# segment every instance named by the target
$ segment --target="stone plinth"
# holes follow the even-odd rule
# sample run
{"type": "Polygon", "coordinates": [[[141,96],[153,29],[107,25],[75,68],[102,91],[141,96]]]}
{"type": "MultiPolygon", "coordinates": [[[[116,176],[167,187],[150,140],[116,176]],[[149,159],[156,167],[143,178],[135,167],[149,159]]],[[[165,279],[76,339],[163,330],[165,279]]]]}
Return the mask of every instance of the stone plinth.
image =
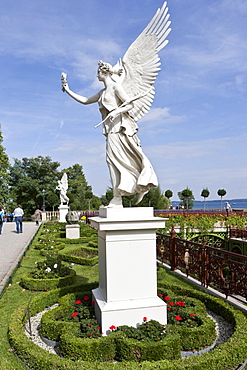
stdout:
{"type": "Polygon", "coordinates": [[[59,210],[59,222],[66,222],[66,216],[68,212],[69,208],[69,207],[70,206],[66,205],[61,204],[58,208],[59,210]]]}
{"type": "Polygon", "coordinates": [[[42,222],[46,222],[46,213],[47,212],[43,211],[42,210],[41,217],[42,222]]]}
{"type": "Polygon", "coordinates": [[[76,239],[80,238],[80,225],[78,224],[73,224],[69,225],[66,225],[66,238],[71,239],[76,239]]]}
{"type": "Polygon", "coordinates": [[[147,320],[154,319],[163,324],[167,324],[167,318],[166,305],[157,295],[156,247],[156,229],[166,226],[163,218],[153,217],[153,208],[149,207],[139,207],[137,208],[100,208],[99,217],[94,217],[90,219],[90,224],[98,230],[99,264],[99,287],[93,291],[96,317],[105,335],[109,333],[110,326],[128,325],[136,327],[143,321],[143,317],[147,317],[147,320]]]}

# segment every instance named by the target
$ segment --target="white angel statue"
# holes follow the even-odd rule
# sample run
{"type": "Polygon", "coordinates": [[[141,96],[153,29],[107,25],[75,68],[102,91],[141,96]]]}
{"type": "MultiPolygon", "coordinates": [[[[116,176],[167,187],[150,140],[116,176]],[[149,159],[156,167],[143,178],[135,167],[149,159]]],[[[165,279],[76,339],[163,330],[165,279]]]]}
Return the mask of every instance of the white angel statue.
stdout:
{"type": "Polygon", "coordinates": [[[104,88],[91,97],[85,97],[77,94],[70,90],[65,73],[61,74],[62,90],[80,103],[87,104],[98,103],[102,118],[102,122],[96,126],[103,125],[103,133],[106,137],[106,159],[109,169],[113,192],[113,198],[108,207],[122,207],[122,196],[139,193],[136,205],[150,189],[158,186],[157,177],[150,162],[143,152],[136,134],[138,130],[137,121],[149,110],[154,98],[154,83],[160,67],[158,53],[168,42],[167,37],[170,32],[170,22],[166,1],[156,13],[148,25],[134,42],[130,46],[122,59],[113,67],[108,63],[98,61],[98,80],[103,82],[104,88]]]}
{"type": "Polygon", "coordinates": [[[63,205],[65,203],[67,206],[69,203],[69,199],[67,195],[66,195],[68,188],[68,182],[67,175],[68,174],[64,173],[61,180],[58,180],[58,186],[57,184],[56,190],[59,190],[60,192],[60,197],[61,205],[63,205]]]}

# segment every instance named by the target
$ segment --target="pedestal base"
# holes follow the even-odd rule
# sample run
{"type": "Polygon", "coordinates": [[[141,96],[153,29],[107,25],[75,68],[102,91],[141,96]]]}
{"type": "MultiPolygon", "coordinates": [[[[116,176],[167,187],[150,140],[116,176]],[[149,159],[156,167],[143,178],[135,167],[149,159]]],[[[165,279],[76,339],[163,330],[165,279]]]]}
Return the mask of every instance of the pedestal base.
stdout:
{"type": "Polygon", "coordinates": [[[67,205],[62,205],[62,204],[58,207],[59,211],[59,222],[66,222],[66,216],[68,212],[69,208],[69,206],[67,205]]]}
{"type": "Polygon", "coordinates": [[[108,334],[112,325],[116,326],[125,325],[137,327],[143,322],[143,317],[146,317],[148,321],[152,319],[158,321],[164,326],[167,322],[167,317],[166,304],[157,295],[156,247],[156,229],[166,226],[164,218],[153,217],[153,208],[145,207],[137,208],[100,208],[99,217],[94,217],[90,219],[90,224],[98,230],[99,266],[99,288],[93,290],[95,305],[95,314],[105,336],[108,334]]]}
{"type": "Polygon", "coordinates": [[[69,225],[66,225],[66,238],[71,239],[76,239],[80,238],[80,225],[78,224],[73,224],[69,225]]]}
{"type": "Polygon", "coordinates": [[[111,333],[110,327],[113,325],[117,327],[121,325],[126,325],[136,327],[143,323],[144,320],[155,320],[164,325],[167,323],[167,314],[166,303],[158,297],[130,300],[111,302],[106,302],[103,297],[99,288],[92,291],[93,295],[93,299],[95,302],[95,313],[100,327],[102,331],[102,335],[107,335],[111,333]]]}

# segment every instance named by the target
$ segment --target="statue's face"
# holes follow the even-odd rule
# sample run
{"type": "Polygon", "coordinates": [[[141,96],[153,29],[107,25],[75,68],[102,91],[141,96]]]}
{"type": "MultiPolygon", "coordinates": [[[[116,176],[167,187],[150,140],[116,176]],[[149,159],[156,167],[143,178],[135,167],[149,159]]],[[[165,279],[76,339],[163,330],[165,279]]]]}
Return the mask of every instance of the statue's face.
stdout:
{"type": "Polygon", "coordinates": [[[97,72],[97,76],[99,81],[104,81],[105,78],[107,74],[105,73],[107,72],[104,72],[99,68],[97,72]]]}

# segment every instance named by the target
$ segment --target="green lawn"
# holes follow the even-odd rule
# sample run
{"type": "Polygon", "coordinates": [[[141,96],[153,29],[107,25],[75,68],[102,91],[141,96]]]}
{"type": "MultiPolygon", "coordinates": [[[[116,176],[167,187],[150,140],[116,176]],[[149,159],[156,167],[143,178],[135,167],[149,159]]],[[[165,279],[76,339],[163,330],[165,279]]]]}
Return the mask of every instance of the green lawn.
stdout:
{"type": "MultiPolygon", "coordinates": [[[[26,370],[25,366],[20,363],[9,344],[8,339],[8,325],[10,316],[15,309],[28,302],[30,297],[42,294],[42,292],[32,292],[22,288],[19,283],[21,275],[29,269],[33,269],[36,262],[43,260],[44,257],[41,256],[39,250],[32,249],[32,245],[27,252],[25,257],[23,257],[20,268],[17,269],[13,279],[12,285],[7,288],[0,300],[0,370],[26,370]]],[[[76,265],[76,263],[73,267],[77,274],[77,283],[92,283],[98,281],[98,265],[92,267],[88,266],[76,265]]],[[[159,268],[158,279],[158,285],[161,281],[165,281],[166,285],[176,285],[180,287],[189,288],[191,285],[177,276],[173,273],[159,268]]],[[[196,288],[193,286],[195,290],[200,288],[196,288]]]]}
{"type": "MultiPolygon", "coordinates": [[[[19,284],[21,275],[29,269],[33,269],[35,265],[35,262],[42,260],[43,258],[38,250],[30,248],[27,252],[21,263],[21,267],[17,269],[13,279],[12,285],[8,287],[0,299],[0,370],[24,370],[26,369],[20,362],[13,352],[13,351],[8,342],[8,331],[9,317],[14,310],[29,300],[30,297],[38,294],[42,294],[42,292],[31,292],[22,288],[19,284]]],[[[98,280],[98,266],[92,267],[86,266],[74,265],[72,269],[76,270],[78,282],[94,282],[98,280]]]]}

